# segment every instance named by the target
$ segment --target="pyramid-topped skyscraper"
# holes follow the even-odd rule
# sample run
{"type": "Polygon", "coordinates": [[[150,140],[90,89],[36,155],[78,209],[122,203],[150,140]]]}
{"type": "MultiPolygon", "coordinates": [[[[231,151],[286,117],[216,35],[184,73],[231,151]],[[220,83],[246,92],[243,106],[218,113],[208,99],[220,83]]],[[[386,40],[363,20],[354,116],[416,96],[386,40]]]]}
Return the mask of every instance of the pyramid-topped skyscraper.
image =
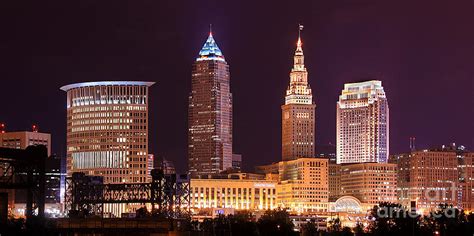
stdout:
{"type": "Polygon", "coordinates": [[[188,118],[188,150],[189,172],[193,177],[197,177],[217,174],[232,167],[232,95],[230,91],[230,80],[229,67],[224,57],[222,52],[217,45],[213,37],[212,32],[209,35],[193,65],[192,76],[192,90],[189,97],[188,118]]]}

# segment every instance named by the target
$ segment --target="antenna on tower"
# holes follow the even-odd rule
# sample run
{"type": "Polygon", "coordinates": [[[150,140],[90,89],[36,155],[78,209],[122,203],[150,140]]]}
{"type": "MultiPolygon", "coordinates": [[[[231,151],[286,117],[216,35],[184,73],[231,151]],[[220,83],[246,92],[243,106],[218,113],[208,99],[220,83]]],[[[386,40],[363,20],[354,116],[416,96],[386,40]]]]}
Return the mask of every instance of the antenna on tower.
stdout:
{"type": "Polygon", "coordinates": [[[209,33],[212,37],[212,24],[209,24],[209,33]]]}
{"type": "Polygon", "coordinates": [[[415,151],[416,149],[415,144],[416,138],[414,137],[410,137],[410,151],[415,151]]]}
{"type": "Polygon", "coordinates": [[[304,26],[301,24],[300,23],[298,28],[299,30],[299,39],[301,35],[301,33],[302,29],[303,31],[304,26]]]}

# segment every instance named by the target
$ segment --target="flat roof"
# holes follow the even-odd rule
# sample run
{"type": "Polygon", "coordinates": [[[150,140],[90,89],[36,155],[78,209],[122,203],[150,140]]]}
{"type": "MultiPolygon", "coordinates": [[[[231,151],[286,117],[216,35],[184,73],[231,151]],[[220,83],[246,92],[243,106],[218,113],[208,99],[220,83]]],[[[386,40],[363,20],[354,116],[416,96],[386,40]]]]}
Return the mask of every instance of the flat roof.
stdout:
{"type": "Polygon", "coordinates": [[[154,84],[156,82],[136,81],[99,81],[95,82],[88,82],[76,83],[67,85],[60,87],[61,90],[66,91],[76,88],[82,87],[99,86],[121,85],[131,85],[144,86],[148,86],[148,87],[154,84]]]}

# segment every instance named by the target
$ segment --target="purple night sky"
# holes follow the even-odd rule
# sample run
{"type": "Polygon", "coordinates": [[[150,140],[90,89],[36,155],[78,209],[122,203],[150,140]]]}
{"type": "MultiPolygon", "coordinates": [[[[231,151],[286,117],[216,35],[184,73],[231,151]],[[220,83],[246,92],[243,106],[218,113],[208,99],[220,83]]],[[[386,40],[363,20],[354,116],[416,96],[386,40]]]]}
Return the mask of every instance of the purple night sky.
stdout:
{"type": "Polygon", "coordinates": [[[212,22],[214,35],[230,66],[232,90],[234,98],[234,151],[243,154],[244,167],[250,171],[254,165],[280,160],[280,107],[283,103],[297,37],[298,23],[304,24],[303,47],[311,85],[317,106],[316,144],[335,143],[335,126],[336,102],[344,84],[368,78],[382,79],[390,107],[390,154],[407,151],[410,136],[415,136],[419,148],[456,142],[473,150],[474,28],[474,4],[472,0],[442,1],[425,0],[419,1],[339,0],[278,3],[274,1],[237,1],[233,4],[216,1],[165,1],[129,1],[125,4],[121,1],[45,1],[3,1],[0,5],[0,60],[1,64],[0,121],[5,122],[9,131],[30,129],[31,124],[38,123],[40,131],[51,132],[53,136],[53,152],[65,155],[66,95],[58,87],[75,82],[110,80],[141,80],[158,82],[151,88],[150,109],[150,152],[171,159],[181,171],[187,168],[187,104],[191,81],[191,65],[208,34],[208,25],[212,22]]]}

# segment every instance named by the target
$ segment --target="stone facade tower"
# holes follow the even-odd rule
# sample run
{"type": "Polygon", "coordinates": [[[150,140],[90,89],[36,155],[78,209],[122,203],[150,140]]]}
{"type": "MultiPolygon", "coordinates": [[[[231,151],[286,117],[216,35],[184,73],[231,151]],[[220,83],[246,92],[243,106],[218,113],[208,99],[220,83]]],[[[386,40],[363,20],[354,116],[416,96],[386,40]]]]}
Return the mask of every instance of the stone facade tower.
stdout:
{"type": "MultiPolygon", "coordinates": [[[[285,103],[282,107],[282,160],[291,160],[303,157],[315,157],[315,110],[316,106],[313,102],[311,89],[308,83],[308,73],[304,64],[304,56],[302,48],[302,43],[300,35],[298,36],[297,46],[294,57],[294,65],[290,73],[290,83],[286,92],[285,103]]],[[[300,24],[300,33],[303,27],[300,24]]]]}

